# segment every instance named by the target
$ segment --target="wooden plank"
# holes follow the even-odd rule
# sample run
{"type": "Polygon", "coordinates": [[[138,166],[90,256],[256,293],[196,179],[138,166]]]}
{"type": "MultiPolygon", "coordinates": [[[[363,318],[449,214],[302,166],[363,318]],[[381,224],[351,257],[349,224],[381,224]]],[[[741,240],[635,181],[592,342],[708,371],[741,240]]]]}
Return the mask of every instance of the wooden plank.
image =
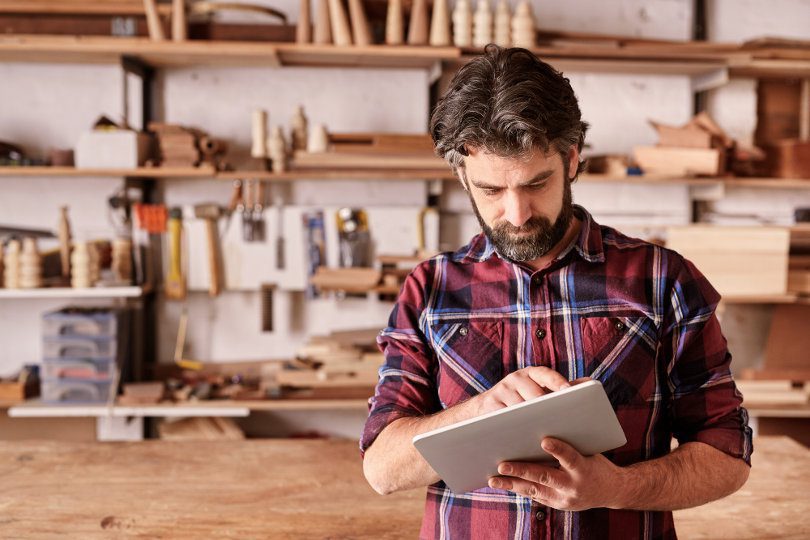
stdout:
{"type": "Polygon", "coordinates": [[[808,350],[810,350],[810,334],[807,330],[807,323],[810,318],[810,306],[796,305],[786,305],[775,308],[773,313],[770,331],[766,345],[764,368],[769,369],[802,370],[810,371],[810,364],[808,360],[808,350]]]}
{"type": "Polygon", "coordinates": [[[716,176],[724,173],[723,160],[724,153],[720,149],[697,148],[651,147],[637,146],[634,150],[634,156],[640,167],[647,173],[678,176],[700,175],[707,176],[716,176]]]}
{"type": "Polygon", "coordinates": [[[330,152],[318,153],[311,153],[303,151],[296,151],[292,165],[295,170],[311,168],[347,168],[390,169],[439,169],[447,164],[441,159],[434,156],[373,155],[355,154],[356,153],[347,154],[330,152]]]}
{"type": "MultiPolygon", "coordinates": [[[[117,15],[145,15],[144,3],[140,0],[25,0],[3,0],[0,4],[0,13],[51,14],[117,15]]],[[[157,11],[162,15],[167,16],[171,15],[171,5],[157,4],[157,11]]]]}

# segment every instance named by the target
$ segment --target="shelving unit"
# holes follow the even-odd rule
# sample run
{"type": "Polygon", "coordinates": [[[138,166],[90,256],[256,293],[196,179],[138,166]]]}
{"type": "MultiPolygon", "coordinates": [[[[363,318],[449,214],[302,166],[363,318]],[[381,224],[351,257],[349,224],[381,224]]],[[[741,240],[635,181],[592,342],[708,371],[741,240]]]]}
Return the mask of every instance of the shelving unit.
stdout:
{"type": "Polygon", "coordinates": [[[0,288],[0,300],[9,299],[56,299],[79,298],[103,298],[107,299],[122,298],[139,298],[143,296],[145,291],[142,287],[128,286],[126,287],[66,288],[11,289],[0,288]]]}
{"type": "Polygon", "coordinates": [[[153,405],[131,406],[95,404],[88,405],[76,404],[48,404],[35,399],[21,403],[7,404],[9,416],[19,418],[66,417],[161,417],[165,418],[176,417],[248,417],[252,411],[364,411],[368,408],[366,400],[358,399],[334,399],[328,400],[281,399],[277,400],[245,401],[234,401],[224,400],[191,402],[179,404],[170,403],[153,405]]]}
{"type": "MultiPolygon", "coordinates": [[[[261,170],[215,171],[208,167],[177,169],[173,168],[145,167],[134,169],[79,169],[71,167],[0,167],[0,178],[54,177],[59,178],[93,177],[167,179],[187,179],[191,180],[208,178],[226,181],[245,179],[287,182],[302,180],[435,180],[457,181],[457,177],[450,168],[433,170],[417,169],[345,169],[341,170],[327,169],[294,170],[283,173],[261,170]]],[[[641,185],[672,184],[709,187],[768,189],[810,189],[810,179],[795,179],[750,177],[690,178],[647,175],[620,177],[588,173],[580,175],[577,181],[585,183],[621,183],[641,185]]]]}

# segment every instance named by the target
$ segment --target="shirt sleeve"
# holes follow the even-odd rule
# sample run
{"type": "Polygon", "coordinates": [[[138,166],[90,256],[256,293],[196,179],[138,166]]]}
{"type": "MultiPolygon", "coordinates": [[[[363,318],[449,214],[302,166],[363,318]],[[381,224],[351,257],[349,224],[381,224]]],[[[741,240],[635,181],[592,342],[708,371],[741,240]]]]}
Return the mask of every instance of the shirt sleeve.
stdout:
{"type": "Polygon", "coordinates": [[[680,444],[693,441],[705,443],[749,464],[752,451],[752,436],[746,409],[742,407],[742,395],[737,389],[730,370],[731,358],[715,312],[720,296],[703,275],[688,261],[677,256],[681,263],[670,293],[669,312],[666,317],[662,344],[670,360],[667,368],[669,388],[672,394],[670,412],[674,435],[680,444]]]}
{"type": "Polygon", "coordinates": [[[378,345],[386,358],[379,372],[379,378],[374,395],[369,401],[369,415],[365,424],[360,442],[360,450],[363,455],[384,428],[401,417],[423,416],[437,412],[441,409],[436,388],[435,376],[436,370],[436,357],[422,327],[422,320],[429,283],[431,262],[421,264],[407,277],[390,316],[388,325],[377,338],[378,345]]]}

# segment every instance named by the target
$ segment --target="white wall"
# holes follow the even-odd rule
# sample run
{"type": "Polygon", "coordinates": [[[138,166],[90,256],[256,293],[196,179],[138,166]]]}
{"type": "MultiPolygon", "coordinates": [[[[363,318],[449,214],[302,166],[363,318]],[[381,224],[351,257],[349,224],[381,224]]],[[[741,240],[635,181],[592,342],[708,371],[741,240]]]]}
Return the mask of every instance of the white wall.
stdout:
{"type": "MultiPolygon", "coordinates": [[[[161,72],[158,100],[167,121],[192,124],[229,140],[236,152],[248,148],[250,111],[259,107],[270,110],[270,122],[287,125],[294,106],[303,104],[312,123],[325,122],[333,131],[378,131],[417,132],[425,130],[428,112],[427,74],[417,70],[211,68],[207,69],[180,68],[161,72]]],[[[258,296],[251,293],[227,293],[212,302],[204,293],[192,293],[186,305],[190,308],[189,350],[194,357],[221,361],[286,357],[309,335],[326,333],[334,329],[384,325],[390,305],[372,300],[321,300],[301,306],[299,294],[279,292],[276,302],[277,332],[260,334],[258,296]]],[[[115,67],[84,65],[0,64],[0,139],[20,142],[36,156],[53,147],[73,147],[77,138],[101,113],[117,118],[121,115],[121,74],[115,67]]],[[[689,78],[676,76],[567,73],[579,97],[585,119],[591,123],[590,152],[630,152],[633,145],[654,143],[655,138],[647,119],[676,124],[687,121],[692,109],[689,78]]],[[[685,40],[691,36],[692,4],[691,0],[628,0],[607,3],[591,0],[552,3],[533,1],[540,28],[685,40]]],[[[55,228],[58,205],[69,203],[75,231],[80,235],[113,234],[103,201],[119,187],[116,179],[4,179],[0,185],[0,223],[55,228]]],[[[710,38],[720,41],[738,41],[768,34],[807,39],[810,2],[803,0],[772,2],[714,0],[710,2],[710,38]]],[[[656,206],[675,222],[689,218],[685,187],[668,188],[664,196],[659,189],[625,185],[597,186],[577,185],[575,200],[595,210],[598,218],[615,225],[637,226],[628,217],[656,206]]],[[[421,206],[425,200],[425,183],[303,182],[281,192],[287,204],[313,205],[340,204],[421,206]]],[[[0,305],[0,374],[8,374],[23,364],[39,361],[39,313],[60,303],[40,301],[3,301],[0,305]]],[[[750,141],[756,121],[755,83],[737,79],[709,96],[710,111],[735,138],[750,141]]],[[[460,190],[448,182],[443,200],[450,213],[443,220],[442,241],[451,249],[463,243],[477,228],[460,190]]],[[[177,180],[165,182],[165,199],[172,206],[226,200],[231,189],[226,182],[177,180]]],[[[761,308],[735,314],[732,308],[726,313],[731,350],[746,366],[760,361],[762,347],[752,343],[745,322],[764,326],[761,308]]],[[[724,211],[756,209],[783,216],[799,194],[739,191],[717,206],[724,211]]],[[[180,304],[160,303],[160,361],[170,360],[180,304]]],[[[298,2],[288,1],[265,2],[287,10],[295,21],[298,2]]]]}

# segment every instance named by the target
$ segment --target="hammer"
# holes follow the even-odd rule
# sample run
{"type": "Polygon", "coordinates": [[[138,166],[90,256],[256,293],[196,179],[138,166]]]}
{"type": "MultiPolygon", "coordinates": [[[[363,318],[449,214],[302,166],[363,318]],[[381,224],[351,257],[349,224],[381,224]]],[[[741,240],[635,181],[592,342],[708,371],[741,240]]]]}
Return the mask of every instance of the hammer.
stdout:
{"type": "Polygon", "coordinates": [[[221,291],[221,275],[219,254],[218,249],[218,219],[221,214],[221,210],[219,206],[215,204],[202,204],[194,206],[195,217],[199,219],[204,219],[206,223],[206,227],[210,276],[209,296],[216,297],[221,291]]]}

